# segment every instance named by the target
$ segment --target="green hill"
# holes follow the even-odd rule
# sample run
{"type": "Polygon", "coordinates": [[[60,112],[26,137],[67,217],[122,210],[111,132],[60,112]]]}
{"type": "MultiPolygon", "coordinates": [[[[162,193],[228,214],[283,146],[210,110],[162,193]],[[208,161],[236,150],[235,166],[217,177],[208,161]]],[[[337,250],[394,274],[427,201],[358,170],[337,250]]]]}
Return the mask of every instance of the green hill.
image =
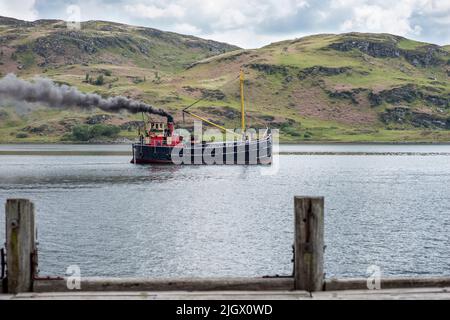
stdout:
{"type": "MultiPolygon", "coordinates": [[[[450,46],[442,47],[387,34],[370,34],[352,33],[336,35],[326,34],[275,43],[259,49],[245,50],[225,44],[153,29],[100,21],[84,22],[80,31],[67,30],[63,21],[50,20],[27,22],[0,17],[0,34],[1,44],[0,73],[13,72],[24,78],[40,75],[75,86],[86,92],[97,92],[104,95],[122,94],[145,101],[173,112],[178,125],[191,126],[192,118],[182,122],[181,109],[201,98],[192,110],[228,127],[239,127],[239,91],[238,76],[240,67],[246,72],[246,93],[248,124],[254,127],[267,126],[281,128],[282,141],[450,141],[450,46]]],[[[26,106],[13,107],[10,102],[3,102],[0,108],[0,138],[1,142],[34,141],[58,141],[74,127],[83,124],[107,124],[121,127],[120,136],[133,138],[141,116],[125,114],[111,115],[96,111],[33,109],[29,111],[26,106]]]]}

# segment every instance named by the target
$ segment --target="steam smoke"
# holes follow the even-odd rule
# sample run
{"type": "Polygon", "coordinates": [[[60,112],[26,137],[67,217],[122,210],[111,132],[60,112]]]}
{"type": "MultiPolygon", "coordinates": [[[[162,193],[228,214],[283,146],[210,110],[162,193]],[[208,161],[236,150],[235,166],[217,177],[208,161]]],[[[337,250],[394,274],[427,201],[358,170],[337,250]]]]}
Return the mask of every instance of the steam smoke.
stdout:
{"type": "Polygon", "coordinates": [[[126,110],[132,113],[144,112],[167,117],[169,121],[173,121],[172,116],[162,109],[155,108],[145,103],[127,98],[128,97],[118,96],[107,98],[102,98],[99,94],[85,93],[80,92],[77,88],[65,85],[59,86],[49,79],[43,78],[35,78],[33,82],[26,81],[18,78],[13,74],[9,74],[0,80],[0,98],[9,98],[18,101],[32,102],[42,103],[51,107],[58,108],[66,108],[76,106],[86,109],[97,107],[105,111],[112,112],[118,112],[121,110],[126,110]]]}

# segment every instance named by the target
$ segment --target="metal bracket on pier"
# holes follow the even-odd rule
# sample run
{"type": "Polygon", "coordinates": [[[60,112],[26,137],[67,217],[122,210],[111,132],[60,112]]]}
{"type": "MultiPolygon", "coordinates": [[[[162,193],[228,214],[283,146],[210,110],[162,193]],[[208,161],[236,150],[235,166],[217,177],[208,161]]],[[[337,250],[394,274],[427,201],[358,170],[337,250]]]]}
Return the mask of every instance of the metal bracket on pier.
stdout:
{"type": "Polygon", "coordinates": [[[265,275],[261,277],[266,279],[269,278],[292,278],[292,276],[290,275],[281,275],[275,274],[277,275],[265,275]]]}
{"type": "Polygon", "coordinates": [[[0,280],[3,280],[5,278],[6,266],[5,250],[6,249],[2,248],[0,250],[0,280]]]}

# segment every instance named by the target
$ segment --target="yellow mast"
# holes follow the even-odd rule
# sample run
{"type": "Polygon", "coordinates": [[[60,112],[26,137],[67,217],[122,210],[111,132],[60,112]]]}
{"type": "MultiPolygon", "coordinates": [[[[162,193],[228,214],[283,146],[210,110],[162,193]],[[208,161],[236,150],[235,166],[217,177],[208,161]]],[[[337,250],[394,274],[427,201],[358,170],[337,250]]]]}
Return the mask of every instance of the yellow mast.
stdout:
{"type": "Polygon", "coordinates": [[[244,94],[244,87],[243,89],[244,81],[244,74],[242,70],[240,70],[240,85],[241,107],[241,126],[242,132],[241,134],[237,134],[237,133],[224,127],[214,123],[211,121],[205,118],[188,111],[186,110],[189,108],[199,101],[201,100],[199,100],[193,104],[192,104],[184,109],[183,108],[183,113],[185,113],[200,120],[218,128],[226,132],[239,136],[245,132],[245,115],[244,94]]]}
{"type": "Polygon", "coordinates": [[[246,132],[245,131],[245,112],[244,93],[244,73],[241,69],[240,72],[240,88],[241,106],[241,125],[242,133],[246,132]]]}

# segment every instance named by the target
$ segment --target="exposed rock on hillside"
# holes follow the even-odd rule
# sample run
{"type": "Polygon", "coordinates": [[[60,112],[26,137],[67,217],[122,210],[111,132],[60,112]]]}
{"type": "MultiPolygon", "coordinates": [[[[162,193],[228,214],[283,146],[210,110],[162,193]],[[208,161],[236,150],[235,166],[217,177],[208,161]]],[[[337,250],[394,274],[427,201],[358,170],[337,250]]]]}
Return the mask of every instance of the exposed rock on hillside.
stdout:
{"type": "Polygon", "coordinates": [[[96,115],[88,117],[85,122],[87,124],[93,125],[97,124],[101,124],[104,123],[109,120],[112,119],[112,116],[108,114],[99,114],[101,115],[96,115]]]}
{"type": "Polygon", "coordinates": [[[66,132],[72,130],[74,126],[75,126],[81,123],[79,119],[71,118],[66,118],[62,120],[61,120],[58,122],[58,126],[62,126],[66,132]]]}
{"type": "Polygon", "coordinates": [[[201,107],[200,109],[204,112],[208,114],[211,114],[216,115],[219,117],[230,119],[230,120],[237,119],[240,117],[240,113],[236,110],[232,108],[227,106],[219,107],[212,106],[210,107],[201,107]]]}
{"type": "MultiPolygon", "coordinates": [[[[104,36],[89,35],[76,31],[59,31],[47,36],[38,38],[29,45],[32,51],[44,59],[42,66],[46,66],[51,63],[56,64],[62,56],[67,62],[74,63],[81,63],[91,61],[93,57],[91,56],[101,50],[111,48],[122,48],[134,52],[138,51],[145,55],[149,53],[150,44],[145,41],[138,41],[134,38],[126,35],[104,36]]],[[[17,51],[24,51],[24,49],[19,47],[17,51]]]]}
{"type": "Polygon", "coordinates": [[[362,92],[367,91],[366,89],[358,88],[355,89],[338,91],[327,91],[327,93],[331,98],[335,98],[340,99],[349,100],[354,104],[358,104],[357,95],[361,93],[362,92]]]}
{"type": "Polygon", "coordinates": [[[20,27],[29,27],[33,26],[33,22],[30,22],[16,19],[7,17],[0,16],[0,25],[4,25],[20,27]]]}
{"type": "Polygon", "coordinates": [[[288,67],[280,65],[266,64],[257,63],[247,64],[246,66],[269,75],[282,74],[280,75],[287,76],[289,69],[288,67]]]}
{"type": "Polygon", "coordinates": [[[261,116],[257,116],[257,118],[262,120],[263,121],[267,122],[271,122],[275,120],[275,117],[274,116],[266,115],[259,115],[261,116]]]}
{"type": "Polygon", "coordinates": [[[410,84],[407,85],[387,90],[384,90],[378,93],[369,93],[369,99],[372,106],[377,106],[385,102],[395,104],[402,102],[406,102],[411,103],[417,99],[423,99],[430,104],[446,108],[450,107],[450,95],[445,96],[441,95],[436,95],[427,93],[420,90],[414,85],[410,84]]]}
{"type": "Polygon", "coordinates": [[[144,121],[129,121],[124,123],[119,126],[122,130],[129,130],[127,131],[135,130],[139,128],[144,128],[144,121]]]}
{"type": "Polygon", "coordinates": [[[348,72],[351,72],[352,68],[350,67],[335,67],[337,68],[332,67],[318,66],[315,66],[307,68],[301,70],[298,74],[299,79],[304,79],[308,76],[318,76],[316,75],[325,76],[331,76],[340,74],[348,72]]]}
{"type": "Polygon", "coordinates": [[[247,51],[243,51],[236,53],[227,55],[219,58],[217,60],[218,62],[233,61],[237,60],[238,58],[243,56],[250,55],[251,53],[247,51]]]}
{"type": "Polygon", "coordinates": [[[0,120],[4,120],[8,119],[9,115],[8,114],[5,110],[1,110],[0,108],[0,120]]]}
{"type": "Polygon", "coordinates": [[[450,129],[450,118],[439,117],[428,113],[413,111],[409,107],[405,106],[399,106],[388,109],[380,115],[382,121],[386,123],[406,124],[410,124],[416,127],[431,128],[446,129],[450,129]]]}
{"type": "Polygon", "coordinates": [[[384,90],[376,94],[371,92],[368,96],[372,106],[377,106],[383,103],[383,101],[390,103],[408,102],[411,103],[417,98],[419,94],[414,85],[409,84],[404,86],[398,87],[388,90],[384,90]]]}
{"type": "Polygon", "coordinates": [[[194,88],[189,86],[184,86],[183,89],[191,93],[200,93],[202,98],[204,99],[211,100],[224,100],[226,96],[225,95],[222,91],[215,89],[198,88],[194,88]]]}
{"type": "Polygon", "coordinates": [[[22,131],[23,131],[36,134],[43,136],[44,135],[48,135],[53,133],[56,131],[54,127],[47,124],[41,124],[43,125],[33,126],[28,126],[24,127],[22,131]]]}
{"type": "Polygon", "coordinates": [[[7,27],[0,30],[0,47],[7,46],[16,50],[18,54],[22,53],[29,59],[39,58],[33,63],[43,68],[63,66],[69,64],[112,63],[127,64],[132,62],[138,65],[148,65],[148,68],[156,67],[175,68],[190,64],[202,59],[223,53],[239,49],[235,46],[220,42],[148,28],[129,26],[110,22],[96,21],[83,22],[81,30],[71,30],[67,29],[65,22],[60,20],[40,20],[32,22],[28,22],[4,17],[0,17],[0,26],[7,27]],[[10,27],[19,28],[13,32],[10,27]]]}
{"type": "Polygon", "coordinates": [[[355,49],[357,49],[364,53],[377,58],[397,58],[402,56],[410,63],[415,66],[427,67],[444,63],[442,57],[450,55],[449,53],[438,46],[430,45],[423,46],[414,50],[407,50],[399,48],[396,42],[386,42],[370,41],[358,39],[349,39],[342,42],[332,43],[328,47],[339,51],[349,51],[355,49]]]}
{"type": "Polygon", "coordinates": [[[151,28],[139,28],[138,32],[142,35],[151,38],[157,38],[162,41],[166,43],[170,43],[174,45],[178,45],[182,44],[189,48],[196,49],[201,49],[210,52],[210,55],[215,55],[239,49],[239,47],[231,45],[221,42],[211,40],[207,40],[191,36],[183,36],[181,43],[179,38],[181,35],[175,33],[163,31],[151,28]]]}

